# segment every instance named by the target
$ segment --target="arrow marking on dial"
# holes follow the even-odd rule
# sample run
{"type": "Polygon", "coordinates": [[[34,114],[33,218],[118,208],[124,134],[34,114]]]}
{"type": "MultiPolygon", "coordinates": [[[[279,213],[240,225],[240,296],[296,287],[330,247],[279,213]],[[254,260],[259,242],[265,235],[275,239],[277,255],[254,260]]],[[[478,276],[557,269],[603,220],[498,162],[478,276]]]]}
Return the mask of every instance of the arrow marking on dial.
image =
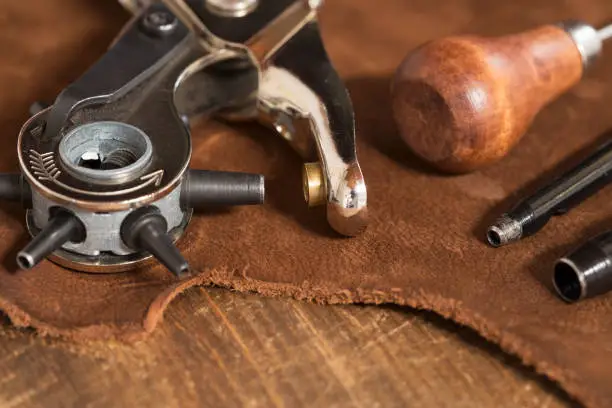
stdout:
{"type": "Polygon", "coordinates": [[[56,166],[53,152],[40,153],[32,149],[29,152],[29,162],[32,169],[33,173],[39,181],[47,181],[53,183],[62,188],[80,194],[102,196],[112,196],[128,194],[139,190],[151,185],[160,186],[164,173],[163,169],[158,170],[140,177],[139,180],[143,182],[133,187],[120,190],[102,192],[88,191],[69,186],[56,179],[63,173],[56,166]]]}

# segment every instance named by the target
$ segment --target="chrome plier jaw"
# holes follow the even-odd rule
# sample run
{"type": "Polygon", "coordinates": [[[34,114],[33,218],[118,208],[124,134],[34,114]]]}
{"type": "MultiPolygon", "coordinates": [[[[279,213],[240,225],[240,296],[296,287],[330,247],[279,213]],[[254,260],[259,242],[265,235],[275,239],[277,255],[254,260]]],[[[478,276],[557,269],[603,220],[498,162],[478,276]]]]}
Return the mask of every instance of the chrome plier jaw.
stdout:
{"type": "MultiPolygon", "coordinates": [[[[242,49],[243,56],[257,72],[255,88],[248,99],[237,109],[222,112],[225,118],[238,120],[255,119],[275,130],[293,146],[306,162],[303,172],[303,186],[305,199],[310,206],[327,205],[327,220],[336,231],[349,236],[357,235],[365,229],[368,223],[367,208],[367,190],[356,152],[355,123],[353,107],[347,90],[326,53],[316,17],[322,2],[299,0],[262,1],[247,14],[236,18],[219,16],[218,5],[222,0],[204,2],[200,1],[190,2],[192,15],[185,11],[181,20],[198,19],[202,27],[192,29],[196,36],[221,38],[225,49],[242,49]],[[208,7],[213,2],[216,7],[208,7]]],[[[181,2],[164,1],[169,7],[176,9],[181,2]]],[[[199,24],[194,21],[185,24],[193,28],[199,24]]],[[[229,5],[237,3],[225,1],[229,5]]]]}

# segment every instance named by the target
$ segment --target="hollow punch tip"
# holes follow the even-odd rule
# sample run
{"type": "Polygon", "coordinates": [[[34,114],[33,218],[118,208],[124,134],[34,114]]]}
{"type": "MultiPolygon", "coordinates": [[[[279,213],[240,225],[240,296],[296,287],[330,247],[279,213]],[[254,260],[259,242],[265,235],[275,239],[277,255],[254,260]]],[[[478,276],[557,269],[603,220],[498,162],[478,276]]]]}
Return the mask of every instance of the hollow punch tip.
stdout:
{"type": "Polygon", "coordinates": [[[487,242],[494,247],[500,247],[520,239],[522,235],[522,225],[517,221],[504,214],[493,223],[487,230],[487,242]]]}

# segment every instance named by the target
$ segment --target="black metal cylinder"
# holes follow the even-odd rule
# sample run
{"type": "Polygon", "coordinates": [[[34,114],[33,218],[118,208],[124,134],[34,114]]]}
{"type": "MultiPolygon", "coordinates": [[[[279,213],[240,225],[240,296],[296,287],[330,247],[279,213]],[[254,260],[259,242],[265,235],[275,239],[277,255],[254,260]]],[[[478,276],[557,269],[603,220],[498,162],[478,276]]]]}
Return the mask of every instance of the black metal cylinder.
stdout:
{"type": "Polygon", "coordinates": [[[612,230],[590,240],[573,252],[557,261],[555,265],[553,277],[553,284],[559,296],[568,302],[574,302],[606,293],[612,290],[612,230]]]}
{"type": "Polygon", "coordinates": [[[508,212],[502,215],[487,231],[487,241],[491,246],[498,247],[535,234],[545,226],[552,216],[564,214],[612,182],[612,141],[608,141],[577,165],[520,202],[508,212]]]}
{"type": "Polygon", "coordinates": [[[22,269],[30,269],[37,265],[40,261],[69,241],[74,242],[82,242],[86,237],[86,229],[82,222],[73,214],[67,210],[62,208],[58,208],[52,211],[51,217],[48,223],[28,244],[25,248],[18,253],[17,258],[17,264],[22,269]]]}
{"type": "Polygon", "coordinates": [[[211,206],[252,205],[263,203],[265,194],[264,177],[261,175],[246,173],[199,170],[189,170],[186,175],[183,181],[181,195],[181,205],[185,208],[195,208],[211,206]]]}
{"type": "Polygon", "coordinates": [[[149,252],[178,277],[189,271],[189,265],[173,242],[167,232],[168,225],[166,220],[157,208],[153,206],[138,209],[129,214],[123,222],[120,231],[123,241],[131,248],[136,250],[149,252]]]}

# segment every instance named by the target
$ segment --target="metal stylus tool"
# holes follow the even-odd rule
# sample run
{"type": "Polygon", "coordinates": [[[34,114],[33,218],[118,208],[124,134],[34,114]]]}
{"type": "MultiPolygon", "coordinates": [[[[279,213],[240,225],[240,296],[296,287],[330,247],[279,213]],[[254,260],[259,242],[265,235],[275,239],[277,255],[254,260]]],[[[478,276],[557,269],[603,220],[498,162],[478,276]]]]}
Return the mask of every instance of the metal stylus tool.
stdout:
{"type": "Polygon", "coordinates": [[[589,197],[612,181],[612,142],[608,142],[575,167],[539,190],[534,194],[522,200],[509,211],[500,216],[487,230],[487,242],[494,247],[499,247],[534,234],[543,228],[552,216],[563,214],[589,197]]]}

